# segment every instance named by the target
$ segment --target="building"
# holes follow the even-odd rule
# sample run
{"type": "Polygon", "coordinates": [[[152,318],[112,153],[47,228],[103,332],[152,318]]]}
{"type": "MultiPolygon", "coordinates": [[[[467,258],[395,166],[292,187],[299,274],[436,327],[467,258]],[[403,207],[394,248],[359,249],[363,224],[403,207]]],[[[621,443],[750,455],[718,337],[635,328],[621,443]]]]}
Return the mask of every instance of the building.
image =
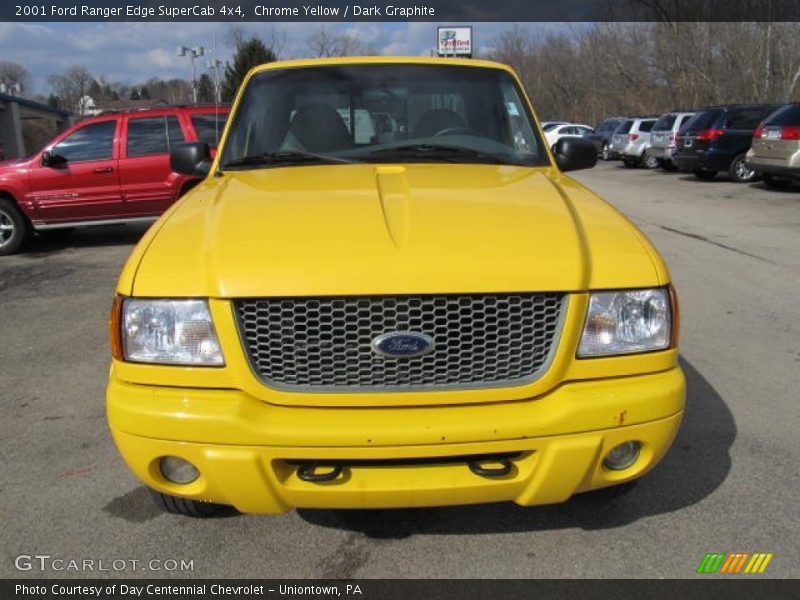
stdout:
{"type": "Polygon", "coordinates": [[[72,124],[71,113],[65,110],[54,108],[42,103],[11,95],[0,93],[0,147],[4,155],[4,160],[19,158],[27,156],[23,135],[23,122],[30,120],[47,120],[54,124],[57,131],[62,131],[72,124]]]}

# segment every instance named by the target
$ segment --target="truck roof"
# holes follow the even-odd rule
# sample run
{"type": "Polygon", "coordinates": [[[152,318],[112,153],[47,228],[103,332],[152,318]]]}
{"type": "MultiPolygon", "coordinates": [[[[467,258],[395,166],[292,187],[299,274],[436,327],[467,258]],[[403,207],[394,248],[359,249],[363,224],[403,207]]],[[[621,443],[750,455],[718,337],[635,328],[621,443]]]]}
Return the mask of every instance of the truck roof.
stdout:
{"type": "Polygon", "coordinates": [[[135,107],[115,109],[106,109],[93,116],[104,116],[122,114],[132,114],[134,113],[138,115],[150,113],[158,113],[173,110],[184,110],[194,112],[213,112],[216,110],[230,111],[230,105],[226,103],[220,104],[207,103],[191,104],[182,103],[180,104],[168,104],[145,107],[135,107]]]}
{"type": "Polygon", "coordinates": [[[355,57],[330,57],[276,61],[260,65],[253,68],[252,73],[256,73],[273,69],[306,67],[365,64],[420,64],[443,65],[491,68],[514,72],[509,66],[495,61],[458,58],[449,58],[414,56],[357,56],[355,57]]]}

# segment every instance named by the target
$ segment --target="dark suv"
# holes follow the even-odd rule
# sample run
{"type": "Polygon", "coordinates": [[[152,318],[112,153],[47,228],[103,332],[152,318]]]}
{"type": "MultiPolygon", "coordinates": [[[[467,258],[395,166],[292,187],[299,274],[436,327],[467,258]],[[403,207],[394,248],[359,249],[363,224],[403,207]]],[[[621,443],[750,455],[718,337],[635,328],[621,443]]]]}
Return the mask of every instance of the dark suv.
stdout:
{"type": "Polygon", "coordinates": [[[745,160],[746,154],[751,145],[753,133],[761,121],[781,105],[770,104],[743,104],[712,107],[701,111],[684,125],[678,135],[673,161],[681,171],[694,173],[697,178],[705,180],[713,179],[719,171],[726,171],[733,182],[751,182],[757,177],[757,172],[747,166],[745,160]]]}
{"type": "Polygon", "coordinates": [[[597,125],[593,133],[587,135],[586,139],[590,140],[595,146],[600,156],[605,160],[611,160],[613,157],[610,151],[611,139],[616,128],[627,120],[623,117],[614,117],[605,120],[597,125]]]}

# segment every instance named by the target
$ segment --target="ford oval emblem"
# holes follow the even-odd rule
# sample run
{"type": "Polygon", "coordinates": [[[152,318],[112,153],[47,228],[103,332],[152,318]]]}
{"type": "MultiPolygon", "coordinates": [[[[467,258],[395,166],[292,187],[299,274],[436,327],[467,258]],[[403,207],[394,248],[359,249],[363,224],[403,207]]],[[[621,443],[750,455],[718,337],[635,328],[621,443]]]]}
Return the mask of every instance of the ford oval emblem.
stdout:
{"type": "Polygon", "coordinates": [[[372,340],[372,349],[377,353],[386,357],[399,358],[412,358],[422,356],[432,351],[434,347],[434,342],[432,338],[424,334],[411,332],[392,332],[381,335],[372,340]]]}

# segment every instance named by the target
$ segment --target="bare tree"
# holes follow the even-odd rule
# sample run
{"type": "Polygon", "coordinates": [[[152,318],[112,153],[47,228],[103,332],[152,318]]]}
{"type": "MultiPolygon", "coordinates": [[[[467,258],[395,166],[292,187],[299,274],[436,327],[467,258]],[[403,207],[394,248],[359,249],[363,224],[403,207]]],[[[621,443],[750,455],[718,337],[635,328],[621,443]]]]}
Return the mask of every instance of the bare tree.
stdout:
{"type": "Polygon", "coordinates": [[[236,51],[238,51],[242,44],[248,36],[247,32],[243,26],[235,23],[229,23],[227,26],[226,43],[236,51]]]}
{"type": "Polygon", "coordinates": [[[192,101],[192,91],[191,84],[182,79],[176,79],[164,80],[156,77],[152,77],[145,83],[151,100],[162,100],[170,104],[178,104],[192,101]]]}
{"type": "Polygon", "coordinates": [[[15,86],[19,86],[19,91],[15,93],[21,96],[25,95],[30,92],[32,77],[29,71],[23,66],[17,63],[8,61],[0,61],[0,83],[4,84],[11,88],[15,86]]]}
{"type": "Polygon", "coordinates": [[[324,24],[308,39],[308,46],[312,55],[318,57],[327,57],[348,56],[362,53],[362,45],[359,39],[353,34],[346,32],[336,32],[329,30],[324,24]]]}
{"type": "Polygon", "coordinates": [[[287,36],[285,30],[280,30],[273,26],[272,26],[260,37],[264,41],[264,45],[271,50],[276,57],[278,60],[282,55],[287,43],[287,36]]]}
{"type": "Polygon", "coordinates": [[[695,6],[682,0],[630,0],[660,16],[660,22],[640,23],[609,22],[542,36],[516,26],[504,31],[494,40],[491,57],[512,65],[519,74],[536,105],[539,116],[545,119],[559,118],[592,123],[613,115],[656,114],[679,108],[698,108],[715,104],[745,102],[787,102],[800,97],[800,24],[789,22],[756,23],[740,22],[681,22],[668,19],[677,9],[696,10],[695,6]]]}
{"type": "Polygon", "coordinates": [[[789,102],[800,98],[800,23],[784,23],[774,24],[775,30],[775,51],[773,55],[773,71],[775,80],[773,86],[778,101],[789,102]]]}
{"type": "Polygon", "coordinates": [[[89,88],[94,79],[87,69],[79,64],[70,68],[63,75],[49,75],[47,82],[53,94],[61,100],[63,106],[79,114],[83,113],[85,97],[87,96],[89,88]]]}

